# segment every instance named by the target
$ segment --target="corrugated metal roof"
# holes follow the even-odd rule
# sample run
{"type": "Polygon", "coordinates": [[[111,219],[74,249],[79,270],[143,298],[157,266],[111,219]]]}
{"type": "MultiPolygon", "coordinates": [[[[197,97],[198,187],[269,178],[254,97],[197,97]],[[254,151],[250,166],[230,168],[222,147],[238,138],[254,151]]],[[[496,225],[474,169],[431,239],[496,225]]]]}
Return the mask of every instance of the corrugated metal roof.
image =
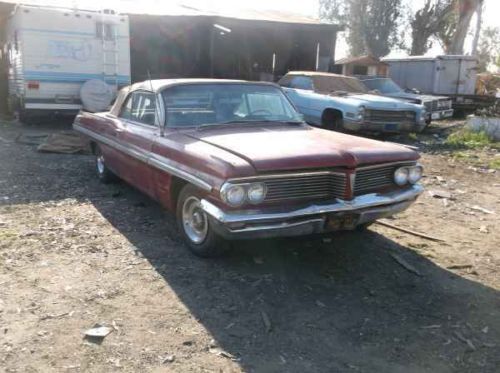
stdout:
{"type": "Polygon", "coordinates": [[[105,9],[111,9],[121,14],[150,15],[179,16],[214,16],[237,19],[267,21],[275,22],[318,25],[328,25],[338,28],[336,25],[325,23],[316,18],[283,11],[271,10],[241,9],[237,7],[220,9],[216,8],[204,9],[198,6],[192,5],[187,2],[176,2],[161,0],[109,0],[101,2],[78,0],[69,1],[57,0],[0,0],[0,3],[21,4],[36,6],[56,7],[70,9],[99,11],[105,9]]]}
{"type": "Polygon", "coordinates": [[[373,56],[369,55],[364,55],[362,56],[352,57],[348,57],[340,59],[335,62],[336,65],[343,65],[352,63],[365,64],[386,64],[386,63],[373,56]]]}
{"type": "Polygon", "coordinates": [[[408,61],[430,61],[438,59],[455,60],[477,60],[477,57],[468,55],[439,55],[434,57],[430,56],[412,56],[397,58],[384,58],[381,60],[387,62],[408,61]]]}

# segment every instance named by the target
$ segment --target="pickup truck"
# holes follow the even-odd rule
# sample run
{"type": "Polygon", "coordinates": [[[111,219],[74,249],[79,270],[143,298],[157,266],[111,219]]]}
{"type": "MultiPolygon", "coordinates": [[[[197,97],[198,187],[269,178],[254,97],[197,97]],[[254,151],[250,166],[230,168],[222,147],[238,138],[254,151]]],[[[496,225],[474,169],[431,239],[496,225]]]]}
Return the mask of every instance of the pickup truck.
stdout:
{"type": "Polygon", "coordinates": [[[424,105],[428,114],[428,124],[433,120],[438,120],[453,117],[452,99],[444,96],[426,95],[414,92],[413,90],[404,90],[399,86],[390,78],[374,76],[356,76],[369,92],[410,102],[424,105]]]}
{"type": "Polygon", "coordinates": [[[288,72],[278,83],[284,88],[285,92],[308,123],[328,129],[339,131],[355,131],[391,133],[408,132],[420,132],[425,128],[428,115],[424,106],[377,95],[370,94],[363,84],[355,78],[336,74],[317,72],[299,72],[288,72]]]}
{"type": "Polygon", "coordinates": [[[250,239],[270,237],[305,235],[366,227],[377,219],[395,214],[408,208],[424,189],[418,184],[423,169],[417,162],[419,154],[404,146],[357,137],[316,128],[305,123],[281,89],[273,83],[220,80],[180,79],[176,80],[153,80],[135,84],[120,91],[115,103],[109,112],[97,113],[81,112],[74,121],[73,128],[90,139],[95,157],[95,168],[98,178],[105,184],[119,177],[158,201],[176,216],[179,231],[187,245],[196,255],[207,257],[222,254],[227,239],[250,239]]]}

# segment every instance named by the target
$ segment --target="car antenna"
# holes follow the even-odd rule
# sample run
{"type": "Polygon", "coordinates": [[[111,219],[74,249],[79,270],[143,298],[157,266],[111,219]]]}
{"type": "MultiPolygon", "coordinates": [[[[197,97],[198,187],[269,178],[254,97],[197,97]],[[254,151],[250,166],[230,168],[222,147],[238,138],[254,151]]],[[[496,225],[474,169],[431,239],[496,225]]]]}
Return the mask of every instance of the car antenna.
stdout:
{"type": "Polygon", "coordinates": [[[150,86],[151,91],[153,94],[155,98],[155,106],[154,113],[155,119],[160,127],[160,136],[163,136],[164,132],[164,129],[160,122],[160,119],[158,115],[158,112],[157,107],[159,110],[159,105],[156,105],[159,103],[157,98],[157,94],[154,91],[153,85],[151,77],[150,70],[148,69],[147,71],[148,79],[150,86]]]}

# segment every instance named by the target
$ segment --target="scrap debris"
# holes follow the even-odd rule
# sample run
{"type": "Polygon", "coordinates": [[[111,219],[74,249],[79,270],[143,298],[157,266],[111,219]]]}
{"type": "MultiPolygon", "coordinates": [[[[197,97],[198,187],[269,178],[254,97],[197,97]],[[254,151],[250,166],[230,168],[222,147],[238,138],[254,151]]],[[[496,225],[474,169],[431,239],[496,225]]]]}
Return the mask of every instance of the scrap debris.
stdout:
{"type": "Polygon", "coordinates": [[[272,325],[270,320],[267,314],[263,311],[261,311],[261,314],[262,318],[265,328],[266,332],[270,333],[272,329],[272,325]]]}
{"type": "Polygon", "coordinates": [[[472,205],[474,206],[469,206],[470,209],[476,211],[482,212],[486,214],[495,214],[495,212],[482,207],[477,205],[472,205]]]}
{"type": "Polygon", "coordinates": [[[93,327],[89,329],[84,332],[85,337],[84,338],[92,342],[98,343],[102,342],[102,340],[114,330],[113,328],[102,325],[97,323],[93,327]]]}
{"type": "Polygon", "coordinates": [[[439,190],[429,190],[428,192],[431,197],[437,198],[452,199],[452,196],[450,192],[439,190]]]}
{"type": "Polygon", "coordinates": [[[458,339],[463,342],[467,344],[470,349],[474,351],[477,349],[470,339],[465,338],[460,332],[456,331],[454,333],[457,338],[458,339]]]}
{"type": "Polygon", "coordinates": [[[418,276],[423,276],[419,271],[405,260],[399,256],[395,254],[392,253],[390,254],[393,259],[403,267],[410,272],[415,274],[418,276]]]}
{"type": "Polygon", "coordinates": [[[473,268],[473,265],[471,264],[456,264],[458,265],[453,265],[445,267],[448,269],[468,269],[473,268]]]}
{"type": "Polygon", "coordinates": [[[384,226],[397,230],[416,236],[430,240],[440,242],[446,242],[445,240],[437,237],[414,231],[409,229],[396,226],[385,221],[379,220],[375,222],[380,225],[384,226]]]}

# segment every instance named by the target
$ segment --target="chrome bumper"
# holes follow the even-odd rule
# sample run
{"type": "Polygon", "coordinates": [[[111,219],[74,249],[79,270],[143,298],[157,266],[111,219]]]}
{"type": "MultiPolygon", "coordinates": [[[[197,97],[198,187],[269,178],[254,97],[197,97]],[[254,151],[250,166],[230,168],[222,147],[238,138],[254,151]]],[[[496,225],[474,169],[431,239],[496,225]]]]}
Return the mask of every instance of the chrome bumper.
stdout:
{"type": "Polygon", "coordinates": [[[421,123],[410,123],[406,122],[400,123],[381,123],[363,122],[359,122],[349,121],[344,119],[343,126],[346,130],[353,131],[361,131],[374,132],[389,133],[412,132],[421,132],[425,128],[426,124],[425,122],[421,123]]]}
{"type": "Polygon", "coordinates": [[[230,212],[224,211],[207,200],[201,200],[201,206],[210,218],[213,228],[223,237],[231,239],[242,239],[268,237],[299,236],[338,230],[328,222],[340,220],[348,216],[351,222],[348,227],[340,225],[339,229],[353,229],[359,225],[371,222],[381,218],[391,216],[408,208],[423,191],[423,187],[415,185],[405,189],[382,194],[368,194],[357,197],[350,201],[338,200],[332,203],[316,204],[293,210],[281,208],[272,209],[264,211],[260,210],[249,210],[230,212]]]}
{"type": "Polygon", "coordinates": [[[453,109],[445,109],[441,110],[431,111],[431,119],[433,120],[437,120],[452,117],[454,112],[453,109]]]}

